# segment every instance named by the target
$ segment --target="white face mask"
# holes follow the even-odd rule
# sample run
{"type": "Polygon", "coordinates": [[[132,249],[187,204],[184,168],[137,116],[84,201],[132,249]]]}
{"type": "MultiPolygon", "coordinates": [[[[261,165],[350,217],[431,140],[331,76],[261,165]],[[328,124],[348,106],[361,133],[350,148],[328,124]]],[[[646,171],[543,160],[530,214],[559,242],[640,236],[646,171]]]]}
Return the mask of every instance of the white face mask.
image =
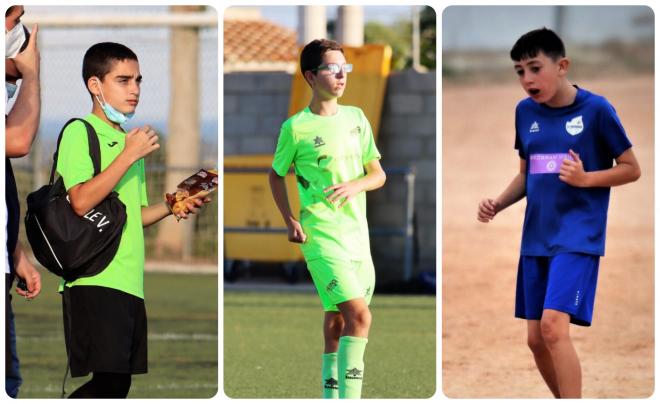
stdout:
{"type": "Polygon", "coordinates": [[[24,49],[27,44],[29,37],[29,32],[19,21],[16,26],[5,34],[6,44],[6,58],[13,58],[24,49]]]}

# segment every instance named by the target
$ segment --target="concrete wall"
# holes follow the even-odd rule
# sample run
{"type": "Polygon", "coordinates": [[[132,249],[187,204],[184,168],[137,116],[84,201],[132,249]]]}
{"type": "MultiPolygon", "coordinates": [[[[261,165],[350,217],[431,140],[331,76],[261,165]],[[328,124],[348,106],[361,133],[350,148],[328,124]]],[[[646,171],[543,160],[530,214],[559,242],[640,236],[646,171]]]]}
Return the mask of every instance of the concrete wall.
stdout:
{"type": "MultiPolygon", "coordinates": [[[[416,271],[435,268],[436,254],[436,79],[435,72],[423,74],[409,70],[395,73],[389,77],[377,145],[383,157],[381,163],[386,168],[414,166],[417,174],[415,186],[415,202],[419,259],[416,271]]],[[[224,155],[274,153],[281,123],[287,118],[291,76],[285,73],[233,73],[224,75],[224,155]]],[[[385,188],[368,193],[369,221],[371,227],[400,226],[403,222],[403,210],[404,184],[402,176],[390,175],[385,188]]],[[[390,237],[373,237],[372,249],[380,281],[400,277],[404,240],[390,237]]]]}

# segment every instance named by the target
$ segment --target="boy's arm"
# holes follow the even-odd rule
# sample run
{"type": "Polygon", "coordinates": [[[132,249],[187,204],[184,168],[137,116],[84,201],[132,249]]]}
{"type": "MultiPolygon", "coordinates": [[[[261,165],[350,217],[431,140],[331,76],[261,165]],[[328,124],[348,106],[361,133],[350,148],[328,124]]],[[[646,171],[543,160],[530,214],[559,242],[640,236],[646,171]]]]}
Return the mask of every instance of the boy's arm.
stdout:
{"type": "Polygon", "coordinates": [[[344,198],[338,207],[341,208],[352,199],[357,194],[363,191],[369,191],[377,189],[383,186],[386,180],[386,176],[378,159],[375,159],[365,164],[366,175],[360,178],[350,181],[333,185],[325,189],[324,192],[335,191],[327,197],[329,202],[333,203],[344,198]]]}
{"type": "Polygon", "coordinates": [[[559,179],[575,187],[609,187],[621,185],[636,181],[641,175],[641,170],[631,146],[614,160],[618,163],[613,167],[608,169],[596,171],[585,172],[581,161],[578,154],[571,150],[568,151],[574,161],[565,159],[561,165],[559,179]]]}
{"type": "Polygon", "coordinates": [[[288,240],[297,243],[304,243],[307,238],[299,222],[294,217],[291,211],[288,198],[285,181],[285,178],[280,176],[271,168],[269,172],[269,182],[272,194],[278,208],[287,226],[288,232],[288,240]]]}
{"type": "Polygon", "coordinates": [[[14,60],[17,69],[22,75],[21,87],[13,108],[6,118],[5,153],[7,157],[13,158],[22,157],[28,154],[37,132],[40,118],[40,75],[39,71],[40,59],[39,51],[36,44],[38,27],[35,25],[28,41],[28,45],[24,51],[16,56],[14,60]]]}
{"type": "Polygon", "coordinates": [[[495,199],[485,199],[480,202],[478,213],[478,220],[487,224],[499,212],[522,199],[526,194],[525,184],[526,176],[526,160],[521,158],[519,172],[513,179],[504,191],[495,199]]]}
{"type": "MultiPolygon", "coordinates": [[[[164,202],[146,207],[142,207],[141,212],[143,227],[147,227],[159,221],[173,213],[172,212],[167,205],[167,202],[164,202]]],[[[207,197],[204,198],[191,198],[186,204],[188,212],[181,212],[180,217],[187,220],[189,213],[197,214],[202,205],[211,201],[211,199],[207,197]]]]}
{"type": "Polygon", "coordinates": [[[126,136],[126,141],[125,148],[109,166],[96,176],[83,183],[75,185],[68,190],[71,205],[77,215],[82,216],[97,205],[107,197],[130,167],[135,162],[160,147],[157,142],[158,138],[153,129],[147,126],[140,128],[136,128],[130,131],[126,136]]]}

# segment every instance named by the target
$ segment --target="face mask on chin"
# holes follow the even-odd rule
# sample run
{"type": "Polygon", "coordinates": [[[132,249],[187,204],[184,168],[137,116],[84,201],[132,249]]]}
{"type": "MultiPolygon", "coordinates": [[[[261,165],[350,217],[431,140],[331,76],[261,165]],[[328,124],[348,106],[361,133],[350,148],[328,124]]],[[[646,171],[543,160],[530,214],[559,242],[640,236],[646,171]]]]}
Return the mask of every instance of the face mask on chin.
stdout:
{"type": "Polygon", "coordinates": [[[6,82],[5,83],[7,95],[7,99],[9,99],[13,98],[15,94],[17,89],[17,85],[12,83],[6,82]]]}
{"type": "Polygon", "coordinates": [[[6,31],[5,35],[6,45],[6,58],[13,58],[25,49],[27,46],[29,38],[29,32],[23,24],[19,22],[10,31],[6,31]]]}
{"type": "Polygon", "coordinates": [[[121,125],[134,116],[134,113],[125,114],[117,110],[106,102],[101,89],[101,85],[100,80],[98,80],[99,88],[101,92],[101,97],[103,97],[103,103],[99,98],[97,94],[96,98],[108,120],[121,125]]]}

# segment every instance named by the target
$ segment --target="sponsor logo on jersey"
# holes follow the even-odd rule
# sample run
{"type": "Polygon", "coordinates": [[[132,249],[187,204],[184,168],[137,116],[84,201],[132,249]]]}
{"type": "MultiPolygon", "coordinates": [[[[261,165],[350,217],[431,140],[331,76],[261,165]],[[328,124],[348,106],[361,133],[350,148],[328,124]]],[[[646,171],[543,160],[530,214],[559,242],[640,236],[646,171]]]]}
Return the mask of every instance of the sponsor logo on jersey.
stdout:
{"type": "Polygon", "coordinates": [[[314,147],[316,148],[325,145],[325,143],[321,137],[320,136],[316,136],[314,139],[314,147]]]}
{"type": "Polygon", "coordinates": [[[108,143],[109,148],[110,147],[113,147],[119,143],[116,141],[112,141],[114,142],[108,143]]]}
{"type": "Polygon", "coordinates": [[[582,119],[582,115],[580,115],[566,122],[566,130],[570,135],[575,136],[579,134],[583,131],[584,127],[583,121],[582,119]]]}
{"type": "Polygon", "coordinates": [[[361,380],[363,378],[362,375],[362,370],[355,368],[351,369],[347,369],[346,372],[345,379],[357,379],[361,380]]]}
{"type": "Polygon", "coordinates": [[[349,134],[354,135],[359,135],[360,131],[360,126],[357,126],[349,132],[351,133],[349,134]]]}
{"type": "Polygon", "coordinates": [[[540,129],[539,125],[537,121],[534,121],[530,127],[529,132],[530,133],[536,133],[540,131],[540,129]]]}

